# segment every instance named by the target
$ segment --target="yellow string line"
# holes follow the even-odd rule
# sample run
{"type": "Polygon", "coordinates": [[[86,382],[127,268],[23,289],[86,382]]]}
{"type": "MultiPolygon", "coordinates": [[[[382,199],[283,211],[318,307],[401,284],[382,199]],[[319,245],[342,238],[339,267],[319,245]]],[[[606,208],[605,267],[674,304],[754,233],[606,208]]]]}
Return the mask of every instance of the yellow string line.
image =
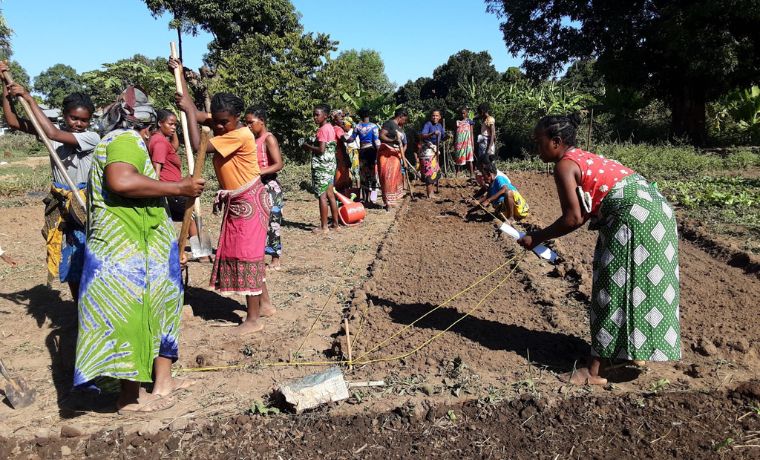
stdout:
{"type": "MultiPolygon", "coordinates": [[[[177,373],[205,372],[240,369],[248,367],[278,367],[301,366],[319,366],[342,365],[346,364],[351,365],[364,365],[381,362],[385,362],[403,359],[417,352],[431,343],[450,330],[460,322],[471,315],[484,303],[486,299],[509,279],[515,271],[525,254],[523,251],[520,258],[510,272],[496,285],[471,309],[449,326],[410,351],[397,356],[385,357],[362,361],[358,360],[312,361],[294,362],[264,362],[256,364],[244,364],[224,366],[206,367],[178,369],[177,373]]],[[[422,317],[407,326],[407,328],[421,319],[422,317]]],[[[516,259],[517,255],[510,260],[516,259]]],[[[425,315],[431,314],[432,310],[425,315]]]]}
{"type": "MultiPolygon", "coordinates": [[[[337,279],[333,287],[333,288],[322,307],[319,313],[315,319],[306,335],[298,348],[295,353],[298,354],[301,350],[307,340],[310,336],[319,320],[324,312],[329,302],[337,291],[340,282],[343,281],[342,277],[338,281],[337,279]]],[[[358,251],[354,252],[351,258],[346,266],[346,273],[354,259],[358,251]]]]}
{"type": "Polygon", "coordinates": [[[445,329],[436,334],[432,337],[410,351],[396,356],[384,357],[362,361],[354,361],[352,364],[356,366],[374,363],[398,360],[405,358],[415,353],[425,347],[451,329],[466,318],[473,314],[490,296],[510,278],[517,268],[525,253],[523,251],[522,255],[510,272],[498,283],[471,309],[445,329]]]}
{"type": "Polygon", "coordinates": [[[411,323],[402,328],[373,348],[359,356],[354,362],[357,362],[369,354],[373,353],[387,344],[391,340],[413,326],[418,322],[431,314],[437,310],[447,305],[457,298],[473,289],[473,288],[492,276],[494,274],[513,261],[518,256],[516,255],[511,258],[486,275],[482,277],[466,288],[450,297],[446,301],[432,309],[411,323]]]}

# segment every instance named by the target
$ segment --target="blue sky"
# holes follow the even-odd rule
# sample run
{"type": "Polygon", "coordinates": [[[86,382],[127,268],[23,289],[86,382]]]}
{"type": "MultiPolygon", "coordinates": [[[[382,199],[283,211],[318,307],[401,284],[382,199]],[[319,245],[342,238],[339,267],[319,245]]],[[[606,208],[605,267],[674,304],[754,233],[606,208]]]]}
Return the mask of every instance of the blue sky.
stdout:
{"type": "MultiPolygon", "coordinates": [[[[353,49],[375,49],[382,55],[389,78],[398,85],[423,76],[428,76],[452,54],[462,49],[491,52],[497,70],[503,71],[510,66],[518,66],[521,61],[509,55],[502,40],[497,17],[486,13],[484,3],[479,0],[386,0],[371,8],[362,8],[357,0],[293,0],[294,4],[302,15],[301,21],[306,31],[327,33],[340,42],[338,51],[353,49]],[[470,4],[468,8],[461,8],[464,3],[470,4]]],[[[153,19],[141,0],[69,0],[65,2],[49,0],[4,0],[0,5],[7,21],[16,34],[12,37],[13,58],[22,64],[31,77],[59,62],[72,66],[79,72],[93,70],[103,64],[140,53],[150,57],[168,55],[168,42],[176,39],[176,34],[167,27],[169,17],[153,19]]],[[[198,36],[184,38],[184,54],[186,66],[198,68],[211,36],[204,33],[198,36]]]]}

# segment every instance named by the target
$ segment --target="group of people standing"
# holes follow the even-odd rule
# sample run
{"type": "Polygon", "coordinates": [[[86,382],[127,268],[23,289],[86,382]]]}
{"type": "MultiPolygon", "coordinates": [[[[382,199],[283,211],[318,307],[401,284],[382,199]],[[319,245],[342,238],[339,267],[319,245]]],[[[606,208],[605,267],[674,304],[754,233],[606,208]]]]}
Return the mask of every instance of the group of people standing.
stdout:
{"type": "MultiPolygon", "coordinates": [[[[103,112],[101,135],[88,129],[95,109],[87,94],[71,93],[63,103],[64,128],[54,127],[23,86],[3,84],[2,107],[10,128],[35,133],[32,123],[16,114],[12,98],[25,98],[65,167],[65,172],[53,168],[53,183],[45,204],[45,230],[49,274],[68,284],[78,308],[78,331],[73,382],[75,388],[88,388],[98,377],[114,377],[122,382],[116,409],[127,412],[151,412],[173,406],[175,391],[190,386],[193,382],[172,377],[171,366],[178,357],[180,321],[184,287],[180,276],[185,248],[179,248],[172,220],[180,220],[191,201],[202,195],[206,180],[183,176],[177,134],[177,116],[170,110],[155,110],[142,90],[130,86],[103,112]],[[74,193],[87,199],[86,216],[71,211],[74,193]],[[152,393],[141,392],[142,383],[153,382],[152,393]],[[76,190],[69,189],[64,173],[76,183],[76,190]]],[[[594,259],[594,283],[591,308],[592,354],[588,365],[567,377],[574,383],[604,383],[600,373],[601,358],[661,361],[680,358],[678,241],[673,211],[654,185],[618,163],[578,149],[575,140],[578,123],[573,117],[544,117],[534,130],[541,159],[556,163],[555,174],[563,215],[548,227],[528,233],[518,242],[527,249],[575,230],[589,219],[600,234],[594,259]]],[[[276,137],[267,130],[267,111],[258,107],[246,109],[242,100],[231,93],[218,93],[211,98],[211,112],[198,111],[182,78],[176,106],[186,115],[191,148],[202,149],[201,125],[210,128],[214,135],[203,148],[213,155],[214,170],[220,186],[213,207],[224,213],[210,284],[220,294],[246,297],[247,316],[237,330],[244,335],[262,330],[262,318],[276,314],[267,290],[265,253],[272,257],[270,268],[278,269],[282,248],[280,233],[283,190],[276,178],[284,163],[276,137]]],[[[312,154],[312,191],[319,200],[320,223],[315,232],[327,232],[339,228],[336,195],[357,188],[360,201],[373,202],[379,187],[386,210],[397,206],[404,196],[404,176],[413,167],[406,158],[408,112],[400,108],[381,127],[371,122],[368,111],[360,111],[358,124],[346,119],[341,111],[320,104],[312,112],[318,128],[314,142],[303,142],[303,149],[312,154]]],[[[468,108],[462,108],[457,122],[454,159],[458,171],[468,166],[470,175],[482,177],[480,205],[495,205],[509,220],[527,217],[528,205],[506,175],[495,167],[495,123],[487,103],[477,107],[482,130],[475,139],[468,108]]],[[[430,198],[440,179],[439,151],[446,134],[440,111],[433,111],[419,134],[418,167],[430,198]]],[[[181,62],[170,58],[169,68],[181,68],[181,62]]],[[[0,63],[0,74],[7,70],[7,63],[0,63]]]]}
{"type": "MultiPolygon", "coordinates": [[[[88,95],[75,92],[64,99],[62,128],[52,124],[25,88],[15,84],[3,85],[2,98],[5,119],[11,128],[36,134],[31,121],[16,114],[13,98],[24,98],[44,132],[64,166],[64,172],[53,166],[53,183],[46,201],[44,234],[46,238],[49,276],[68,284],[78,308],[78,329],[73,381],[74,389],[88,389],[100,377],[111,377],[121,380],[121,392],[115,406],[122,412],[147,412],[165,409],[174,404],[173,392],[190,386],[193,382],[171,376],[171,365],[178,357],[180,320],[184,289],[180,270],[185,261],[171,220],[181,220],[187,208],[203,192],[206,180],[183,177],[181,160],[178,155],[177,117],[171,110],[155,110],[142,90],[130,85],[112,104],[103,110],[99,133],[89,130],[95,108],[88,95]],[[86,215],[79,215],[72,205],[75,192],[86,200],[86,215]],[[141,384],[153,382],[152,393],[141,392],[141,384]],[[66,176],[75,182],[77,190],[70,190],[66,176]]],[[[247,316],[237,330],[241,335],[262,330],[261,318],[277,313],[267,292],[265,253],[271,256],[270,268],[278,269],[282,247],[280,237],[282,190],[276,176],[284,164],[277,140],[267,129],[267,113],[262,107],[245,110],[242,99],[225,92],[212,96],[210,113],[197,110],[182,79],[183,92],[177,94],[178,108],[186,114],[192,149],[201,148],[200,124],[207,126],[215,133],[204,148],[213,155],[214,168],[220,187],[214,206],[225,213],[210,283],[222,295],[238,294],[246,297],[247,316]]],[[[178,61],[170,60],[169,69],[182,68],[178,61]]],[[[9,70],[3,61],[0,72],[9,70]]]]}

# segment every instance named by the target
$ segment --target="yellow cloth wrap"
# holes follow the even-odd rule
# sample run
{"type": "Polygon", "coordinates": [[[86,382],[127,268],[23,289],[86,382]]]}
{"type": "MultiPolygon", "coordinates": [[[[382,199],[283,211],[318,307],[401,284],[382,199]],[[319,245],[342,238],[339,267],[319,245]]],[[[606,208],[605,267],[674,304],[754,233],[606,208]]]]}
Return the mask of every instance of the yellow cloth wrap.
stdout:
{"type": "MultiPolygon", "coordinates": [[[[63,230],[64,218],[62,211],[75,220],[80,220],[76,213],[71,213],[72,192],[52,185],[49,196],[44,200],[46,205],[44,225],[42,231],[42,235],[46,242],[48,277],[48,284],[58,278],[64,234],[63,230]]],[[[77,190],[83,200],[86,200],[86,190],[77,190]]]]}

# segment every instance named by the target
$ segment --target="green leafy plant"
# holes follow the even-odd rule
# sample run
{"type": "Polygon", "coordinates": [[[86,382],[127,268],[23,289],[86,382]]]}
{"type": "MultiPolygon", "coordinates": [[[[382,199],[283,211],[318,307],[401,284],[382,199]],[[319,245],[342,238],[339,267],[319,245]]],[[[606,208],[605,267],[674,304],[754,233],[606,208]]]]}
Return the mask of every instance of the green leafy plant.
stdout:
{"type": "Polygon", "coordinates": [[[281,411],[278,408],[270,406],[259,400],[254,400],[250,408],[246,412],[247,415],[260,415],[264,416],[275,415],[280,414],[281,411]]]}

